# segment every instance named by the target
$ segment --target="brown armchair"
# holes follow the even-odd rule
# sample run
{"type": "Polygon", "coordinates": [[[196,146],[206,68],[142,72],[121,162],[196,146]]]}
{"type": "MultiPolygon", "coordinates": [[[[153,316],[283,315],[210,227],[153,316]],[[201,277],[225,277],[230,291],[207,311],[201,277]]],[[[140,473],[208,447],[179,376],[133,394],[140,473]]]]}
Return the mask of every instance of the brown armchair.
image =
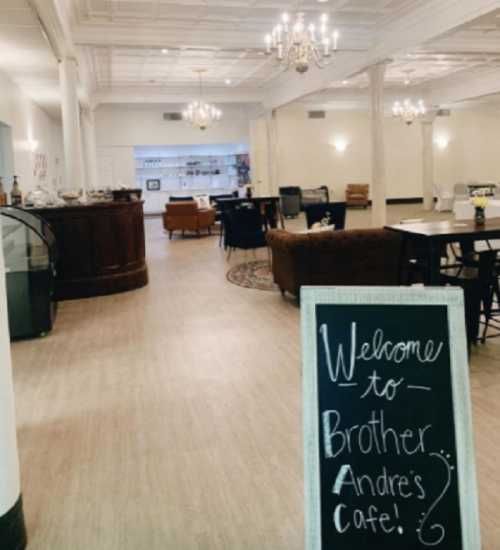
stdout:
{"type": "Polygon", "coordinates": [[[365,208],[369,205],[369,185],[360,183],[356,184],[352,183],[347,185],[345,194],[347,206],[362,206],[365,208]]]}
{"type": "Polygon", "coordinates": [[[215,222],[216,209],[199,209],[195,201],[188,201],[184,202],[175,202],[166,204],[166,210],[163,214],[163,221],[164,229],[169,232],[170,240],[174,231],[181,230],[183,235],[186,230],[194,231],[200,237],[200,230],[207,229],[209,234],[211,234],[211,227],[215,222]]]}
{"type": "Polygon", "coordinates": [[[272,268],[274,280],[283,293],[287,291],[298,297],[300,292],[300,287],[304,285],[320,286],[329,285],[399,285],[399,268],[401,241],[400,235],[384,229],[360,229],[356,230],[326,231],[314,233],[296,234],[281,230],[272,230],[267,233],[267,241],[272,251],[272,268]]]}

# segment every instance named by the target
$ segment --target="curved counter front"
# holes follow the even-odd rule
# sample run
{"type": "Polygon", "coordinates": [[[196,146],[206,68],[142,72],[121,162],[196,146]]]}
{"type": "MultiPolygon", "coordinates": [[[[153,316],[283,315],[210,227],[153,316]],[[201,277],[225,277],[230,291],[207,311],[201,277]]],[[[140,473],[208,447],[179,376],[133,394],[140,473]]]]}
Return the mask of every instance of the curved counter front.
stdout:
{"type": "Polygon", "coordinates": [[[71,206],[29,209],[48,221],[56,235],[57,254],[56,299],[60,300],[82,298],[116,293],[145,286],[149,282],[145,257],[145,248],[143,202],[135,202],[118,202],[71,206]]]}

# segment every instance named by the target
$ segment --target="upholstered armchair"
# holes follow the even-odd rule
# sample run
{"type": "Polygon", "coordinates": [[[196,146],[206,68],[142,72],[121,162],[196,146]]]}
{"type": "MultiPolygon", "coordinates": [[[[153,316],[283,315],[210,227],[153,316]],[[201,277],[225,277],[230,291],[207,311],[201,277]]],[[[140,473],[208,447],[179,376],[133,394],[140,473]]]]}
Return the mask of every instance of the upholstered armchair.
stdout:
{"type": "Polygon", "coordinates": [[[186,230],[196,232],[200,237],[200,231],[206,229],[211,235],[211,228],[215,221],[216,212],[213,208],[203,209],[199,209],[195,201],[187,201],[183,202],[166,203],[166,210],[163,214],[163,221],[164,229],[169,232],[170,240],[174,231],[181,229],[183,236],[186,230]]]}
{"type": "Polygon", "coordinates": [[[347,185],[345,194],[347,206],[362,206],[365,208],[369,205],[369,185],[360,183],[356,184],[352,183],[347,185]]]}

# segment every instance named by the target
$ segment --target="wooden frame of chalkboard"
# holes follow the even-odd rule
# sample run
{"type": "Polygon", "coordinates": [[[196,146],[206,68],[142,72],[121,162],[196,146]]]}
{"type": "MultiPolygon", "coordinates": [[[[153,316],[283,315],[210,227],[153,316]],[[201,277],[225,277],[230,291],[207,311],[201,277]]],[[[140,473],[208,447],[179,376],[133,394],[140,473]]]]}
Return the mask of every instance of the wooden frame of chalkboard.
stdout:
{"type": "Polygon", "coordinates": [[[480,531],[469,388],[469,380],[462,290],[457,288],[379,287],[303,287],[301,293],[301,313],[303,353],[304,439],[306,550],[378,550],[435,548],[439,550],[480,550],[480,531]],[[413,429],[383,427],[382,438],[394,434],[393,448],[379,449],[375,427],[392,420],[397,424],[406,418],[413,429]],[[411,434],[420,436],[418,449],[405,448],[411,434]],[[368,407],[365,434],[359,436],[365,425],[358,423],[364,407],[368,407]],[[391,369],[399,369],[399,379],[386,378],[391,369]],[[359,425],[344,423],[343,413],[359,425]],[[423,417],[431,419],[427,425],[418,425],[423,417]],[[322,409],[321,400],[336,410],[322,409]],[[367,436],[376,440],[369,448],[367,436]],[[397,454],[400,446],[407,453],[397,454]],[[363,467],[375,469],[367,474],[363,467]]]}

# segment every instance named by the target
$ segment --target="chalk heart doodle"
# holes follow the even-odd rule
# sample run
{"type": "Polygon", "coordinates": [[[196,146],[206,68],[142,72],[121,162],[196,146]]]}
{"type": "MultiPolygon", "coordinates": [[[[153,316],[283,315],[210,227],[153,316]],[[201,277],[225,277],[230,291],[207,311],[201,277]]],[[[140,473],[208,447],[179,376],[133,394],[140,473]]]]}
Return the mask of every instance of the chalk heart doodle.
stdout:
{"type": "Polygon", "coordinates": [[[386,408],[399,398],[404,399],[407,392],[433,392],[430,386],[408,383],[404,368],[397,369],[398,376],[393,378],[379,372],[377,362],[397,366],[429,366],[435,364],[443,351],[444,341],[430,339],[392,341],[386,337],[382,329],[376,327],[370,340],[360,342],[357,322],[350,324],[350,345],[338,342],[336,348],[332,348],[328,325],[322,324],[319,330],[329,381],[345,391],[359,392],[358,399],[375,398],[381,405],[368,412],[367,420],[354,425],[344,422],[341,410],[331,409],[321,411],[323,458],[339,460],[340,464],[331,489],[339,502],[334,506],[332,521],[337,533],[344,534],[353,529],[400,536],[405,533],[398,503],[414,498],[425,507],[416,521],[415,533],[422,547],[438,547],[446,538],[446,527],[432,518],[451,487],[454,467],[451,461],[452,455],[430,449],[428,440],[433,431],[433,423],[427,423],[416,427],[391,425],[388,421],[386,408]],[[433,464],[433,495],[436,490],[435,472],[442,468],[444,482],[438,485],[438,495],[431,498],[423,476],[412,469],[405,472],[392,472],[386,465],[377,473],[358,473],[349,458],[366,455],[408,457],[401,464],[410,463],[411,457],[424,456],[433,464]],[[386,497],[390,503],[384,507],[366,503],[366,498],[386,497]],[[369,368],[359,374],[357,370],[359,366],[369,363],[369,368]],[[341,499],[348,494],[351,498],[348,503],[341,499]],[[352,502],[364,502],[354,506],[352,502]]]}

